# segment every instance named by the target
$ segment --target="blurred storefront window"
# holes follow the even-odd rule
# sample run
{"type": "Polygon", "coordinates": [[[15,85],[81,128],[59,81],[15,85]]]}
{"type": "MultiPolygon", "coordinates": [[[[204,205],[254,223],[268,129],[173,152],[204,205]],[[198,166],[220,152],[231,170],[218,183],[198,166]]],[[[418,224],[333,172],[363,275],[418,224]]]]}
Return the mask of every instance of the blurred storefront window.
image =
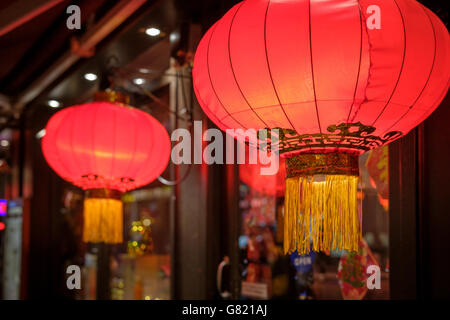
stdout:
{"type": "Polygon", "coordinates": [[[362,204],[363,218],[363,238],[360,244],[360,252],[353,254],[342,252],[311,253],[300,257],[296,252],[287,256],[282,253],[283,233],[283,214],[284,198],[266,195],[241,182],[240,187],[241,235],[239,239],[239,248],[241,255],[241,297],[253,299],[359,299],[389,299],[389,210],[388,161],[388,147],[383,147],[360,156],[360,173],[362,190],[357,193],[362,204]],[[380,271],[380,288],[368,289],[366,281],[371,274],[370,265],[378,266],[380,271]]]}

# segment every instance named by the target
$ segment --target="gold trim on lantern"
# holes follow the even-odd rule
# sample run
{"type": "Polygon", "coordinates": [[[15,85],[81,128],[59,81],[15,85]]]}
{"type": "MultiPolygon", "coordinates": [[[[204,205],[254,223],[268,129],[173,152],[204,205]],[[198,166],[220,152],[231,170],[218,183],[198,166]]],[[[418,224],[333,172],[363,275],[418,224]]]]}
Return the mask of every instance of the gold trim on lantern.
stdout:
{"type": "Polygon", "coordinates": [[[286,179],[285,211],[284,216],[284,253],[290,253],[297,250],[299,255],[308,254],[310,250],[326,252],[337,250],[358,251],[359,241],[361,234],[361,223],[358,208],[357,192],[358,176],[334,175],[328,175],[324,177],[316,176],[299,176],[286,179]]]}
{"type": "Polygon", "coordinates": [[[89,189],[85,191],[85,194],[86,198],[103,198],[121,200],[122,194],[123,193],[117,190],[103,188],[99,188],[97,189],[89,189]]]}
{"type": "Polygon", "coordinates": [[[376,148],[389,143],[403,135],[401,131],[390,131],[381,136],[375,135],[376,128],[359,122],[354,123],[343,123],[331,125],[326,128],[326,131],[306,134],[298,134],[295,130],[277,127],[263,129],[258,131],[258,136],[261,140],[258,148],[270,150],[274,150],[282,154],[298,153],[299,151],[308,152],[316,150],[331,148],[340,148],[340,151],[349,150],[347,153],[352,152],[359,154],[376,148]]]}
{"type": "Polygon", "coordinates": [[[123,204],[121,200],[121,192],[116,190],[104,189],[92,189],[86,190],[86,194],[84,202],[84,214],[83,241],[86,242],[97,243],[102,242],[110,244],[121,243],[123,240],[123,204]]]}
{"type": "Polygon", "coordinates": [[[129,96],[119,92],[111,90],[107,90],[105,91],[100,91],[95,93],[94,96],[94,101],[98,101],[111,102],[119,103],[127,105],[129,104],[129,96]]]}
{"type": "Polygon", "coordinates": [[[359,243],[361,236],[362,216],[358,207],[358,200],[357,196],[359,176],[358,163],[358,156],[353,154],[333,153],[319,153],[317,154],[304,154],[296,155],[286,160],[287,170],[284,219],[284,253],[290,253],[297,250],[299,255],[308,254],[310,250],[328,252],[332,250],[345,250],[353,252],[358,251],[359,243]]]}
{"type": "Polygon", "coordinates": [[[342,175],[359,176],[358,155],[339,153],[318,153],[316,154],[301,154],[290,157],[286,159],[286,170],[287,178],[301,176],[324,174],[335,175],[342,175]]]}

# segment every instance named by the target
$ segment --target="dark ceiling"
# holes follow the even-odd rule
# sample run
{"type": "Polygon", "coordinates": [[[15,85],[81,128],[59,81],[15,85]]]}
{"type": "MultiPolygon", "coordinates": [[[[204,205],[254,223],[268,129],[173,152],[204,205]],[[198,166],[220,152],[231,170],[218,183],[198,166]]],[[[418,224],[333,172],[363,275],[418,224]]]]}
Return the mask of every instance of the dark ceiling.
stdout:
{"type": "MultiPolygon", "coordinates": [[[[131,74],[141,67],[155,69],[152,75],[146,75],[154,78],[160,69],[167,68],[168,60],[181,44],[169,42],[169,36],[174,31],[180,33],[180,27],[187,23],[197,23],[206,27],[238,1],[228,0],[146,0],[109,1],[103,0],[14,0],[16,1],[0,1],[0,128],[15,125],[23,110],[33,109],[49,99],[63,99],[65,105],[77,102],[98,88],[98,84],[86,82],[83,78],[84,72],[105,73],[112,60],[119,67],[131,74]],[[95,55],[88,57],[79,57],[63,60],[64,56],[70,54],[74,39],[81,41],[92,29],[101,28],[99,21],[114,12],[119,3],[144,2],[127,18],[117,27],[113,28],[95,46],[95,55]],[[66,21],[69,15],[66,11],[67,6],[77,4],[81,10],[81,30],[69,30],[66,26],[66,21]],[[154,38],[148,37],[144,31],[148,26],[155,26],[161,30],[161,36],[154,38]],[[67,62],[69,66],[59,73],[51,70],[58,69],[55,64],[63,65],[67,62]],[[40,85],[41,79],[51,82],[40,85]],[[49,72],[51,77],[45,77],[49,72]]],[[[120,13],[110,19],[119,17],[120,13]]]]}
{"type": "MultiPolygon", "coordinates": [[[[65,51],[70,49],[70,37],[77,35],[77,30],[69,30],[66,26],[66,20],[68,16],[65,12],[71,1],[66,0],[59,3],[8,33],[0,37],[0,82],[1,93],[11,96],[19,94],[31,81],[43,69],[65,51]]],[[[88,21],[92,23],[111,8],[115,1],[98,0],[96,1],[87,0],[77,2],[80,7],[82,25],[85,27],[88,21]]],[[[15,9],[14,5],[7,6],[7,1],[2,4],[0,8],[3,15],[7,15],[15,9]]],[[[23,1],[26,5],[26,9],[32,10],[38,6],[38,3],[43,1],[23,1]]],[[[18,1],[9,1],[13,3],[18,1]]]]}

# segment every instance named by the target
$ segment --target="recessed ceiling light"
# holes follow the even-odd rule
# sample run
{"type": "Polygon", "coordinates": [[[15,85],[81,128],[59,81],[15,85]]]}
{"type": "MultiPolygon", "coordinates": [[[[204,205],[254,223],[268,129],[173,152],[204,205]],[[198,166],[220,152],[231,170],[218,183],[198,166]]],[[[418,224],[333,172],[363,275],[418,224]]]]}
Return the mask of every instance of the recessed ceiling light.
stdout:
{"type": "Polygon", "coordinates": [[[152,27],[151,28],[147,28],[145,32],[147,35],[152,36],[156,36],[160,35],[161,31],[159,29],[152,27]]]}
{"type": "Polygon", "coordinates": [[[9,141],[7,140],[1,140],[0,142],[0,146],[4,147],[8,147],[9,145],[9,141]]]}
{"type": "Polygon", "coordinates": [[[85,79],[89,81],[95,81],[97,79],[97,75],[93,73],[86,73],[84,76],[85,79]]]}
{"type": "Polygon", "coordinates": [[[53,108],[57,108],[60,107],[60,102],[56,100],[48,100],[48,105],[53,108]]]}
{"type": "Polygon", "coordinates": [[[44,137],[46,133],[45,127],[44,129],[42,129],[35,134],[37,135],[35,135],[37,139],[40,139],[44,137]]]}
{"type": "Polygon", "coordinates": [[[141,78],[136,78],[132,81],[137,85],[141,85],[145,83],[145,79],[141,78]]]}
{"type": "Polygon", "coordinates": [[[144,68],[140,68],[139,71],[141,73],[146,74],[151,73],[151,70],[144,68]]]}
{"type": "Polygon", "coordinates": [[[170,41],[172,42],[176,42],[179,38],[179,33],[175,31],[171,33],[169,37],[170,41]]]}

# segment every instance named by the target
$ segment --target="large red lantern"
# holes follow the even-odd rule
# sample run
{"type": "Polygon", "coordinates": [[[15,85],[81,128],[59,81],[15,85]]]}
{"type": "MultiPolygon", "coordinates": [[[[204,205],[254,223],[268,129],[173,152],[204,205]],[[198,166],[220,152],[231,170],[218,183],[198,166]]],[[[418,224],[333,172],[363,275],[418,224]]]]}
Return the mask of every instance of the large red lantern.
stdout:
{"type": "Polygon", "coordinates": [[[97,92],[96,101],[63,109],[52,116],[46,127],[46,133],[42,141],[42,148],[45,158],[52,169],[61,177],[86,191],[84,206],[84,222],[83,241],[90,242],[118,243],[122,241],[122,210],[121,193],[150,183],[162,173],[168,164],[171,144],[167,131],[156,119],[144,112],[127,105],[127,98],[116,92],[97,92]]]}
{"type": "Polygon", "coordinates": [[[236,5],[209,29],[199,44],[195,57],[193,73],[195,91],[200,104],[207,115],[222,129],[279,129],[279,152],[286,157],[287,169],[285,213],[285,251],[309,252],[311,243],[314,251],[335,249],[357,250],[360,236],[361,218],[358,213],[356,194],[358,182],[358,154],[386,144],[406,134],[431,114],[446,94],[449,84],[449,34],[442,22],[429,10],[414,0],[246,0],[236,5]]]}

